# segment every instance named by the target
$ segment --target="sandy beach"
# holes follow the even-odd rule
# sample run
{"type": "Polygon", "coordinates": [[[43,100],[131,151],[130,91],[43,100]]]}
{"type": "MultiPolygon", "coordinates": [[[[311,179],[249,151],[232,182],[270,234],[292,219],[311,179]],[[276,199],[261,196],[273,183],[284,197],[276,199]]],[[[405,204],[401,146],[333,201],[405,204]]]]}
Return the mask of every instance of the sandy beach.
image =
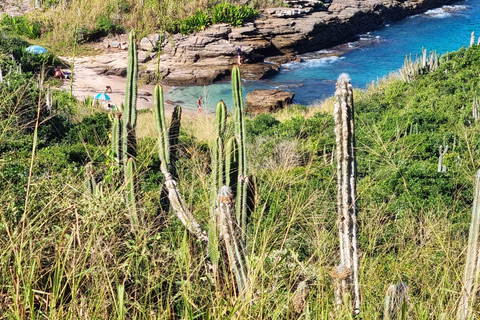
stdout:
{"type": "MultiPolygon", "coordinates": [[[[115,51],[113,52],[104,52],[96,56],[82,57],[76,57],[74,65],[73,86],[72,85],[73,94],[76,98],[82,101],[88,97],[92,98],[99,93],[105,92],[107,85],[111,87],[112,92],[108,91],[107,94],[112,100],[100,102],[107,108],[108,104],[115,106],[121,106],[125,98],[126,82],[126,78],[121,76],[98,74],[96,70],[99,64],[114,64],[120,66],[126,66],[128,53],[127,51],[115,51]]],[[[138,87],[137,109],[153,108],[153,97],[154,85],[149,85],[143,84],[138,87]]],[[[172,112],[175,105],[169,101],[165,101],[164,105],[167,112],[172,112]]],[[[70,80],[66,79],[60,89],[70,91],[70,80]]],[[[183,113],[196,114],[195,110],[183,108],[183,113]]],[[[60,57],[70,65],[72,62],[72,58],[68,57],[60,57]]],[[[162,86],[165,93],[172,88],[167,86],[162,86]]],[[[66,69],[62,69],[66,74],[70,74],[72,70],[66,69]]]]}

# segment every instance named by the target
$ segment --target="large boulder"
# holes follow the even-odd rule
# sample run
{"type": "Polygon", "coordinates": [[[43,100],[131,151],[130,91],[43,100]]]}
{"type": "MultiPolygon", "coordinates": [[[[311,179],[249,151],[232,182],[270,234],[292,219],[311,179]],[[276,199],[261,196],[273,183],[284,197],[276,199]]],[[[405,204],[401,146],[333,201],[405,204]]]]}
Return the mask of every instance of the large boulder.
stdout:
{"type": "Polygon", "coordinates": [[[257,89],[247,94],[246,99],[246,112],[255,114],[275,112],[279,110],[292,103],[295,94],[291,92],[284,91],[275,89],[268,90],[262,89],[257,89]]]}

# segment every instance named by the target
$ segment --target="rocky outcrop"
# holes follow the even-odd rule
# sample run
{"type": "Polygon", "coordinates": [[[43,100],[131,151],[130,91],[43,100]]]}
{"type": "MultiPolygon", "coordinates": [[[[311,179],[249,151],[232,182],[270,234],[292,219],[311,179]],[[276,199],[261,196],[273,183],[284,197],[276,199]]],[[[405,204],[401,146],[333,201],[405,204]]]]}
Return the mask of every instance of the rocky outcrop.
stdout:
{"type": "Polygon", "coordinates": [[[292,103],[294,97],[294,93],[275,89],[271,90],[258,89],[254,90],[247,94],[246,99],[246,112],[255,114],[276,112],[277,111],[292,103]]]}
{"type": "MultiPolygon", "coordinates": [[[[255,22],[245,23],[242,27],[234,28],[227,24],[219,24],[212,26],[201,32],[187,36],[178,34],[172,36],[165,34],[154,34],[142,39],[138,47],[146,53],[141,59],[145,66],[141,68],[144,79],[154,79],[158,68],[163,83],[167,85],[205,85],[229,76],[233,66],[237,64],[237,48],[242,47],[242,77],[250,80],[266,78],[278,72],[281,64],[298,58],[298,54],[324,49],[355,39],[358,34],[375,29],[389,21],[398,20],[454,1],[452,0],[334,0],[330,3],[316,0],[288,0],[291,8],[272,8],[263,10],[255,22]],[[160,51],[161,53],[159,65],[155,55],[160,51]]],[[[123,74],[123,70],[109,68],[106,73],[123,74]]],[[[121,41],[110,44],[112,48],[117,44],[121,49],[125,49],[121,41]]]]}

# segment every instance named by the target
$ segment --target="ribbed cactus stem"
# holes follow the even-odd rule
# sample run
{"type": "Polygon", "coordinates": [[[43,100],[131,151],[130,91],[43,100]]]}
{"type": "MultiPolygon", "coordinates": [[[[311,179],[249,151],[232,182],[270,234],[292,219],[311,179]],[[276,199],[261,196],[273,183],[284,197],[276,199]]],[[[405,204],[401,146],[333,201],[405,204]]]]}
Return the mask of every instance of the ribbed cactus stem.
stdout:
{"type": "Polygon", "coordinates": [[[217,105],[216,108],[216,112],[215,131],[217,136],[223,136],[225,132],[227,117],[227,109],[225,104],[222,99],[217,105]]]}
{"type": "Polygon", "coordinates": [[[439,158],[437,172],[446,172],[447,168],[443,164],[443,159],[444,157],[447,153],[449,148],[448,143],[443,150],[443,145],[440,145],[439,148],[439,158]]]}
{"type": "Polygon", "coordinates": [[[476,174],[474,199],[473,204],[472,213],[466,257],[466,261],[463,279],[463,285],[459,305],[457,311],[457,320],[463,320],[470,319],[475,300],[478,290],[478,284],[480,273],[480,257],[479,253],[480,243],[480,170],[478,170],[476,174]]]}
{"type": "Polygon", "coordinates": [[[121,133],[122,125],[121,114],[122,113],[118,112],[114,114],[114,115],[112,127],[112,153],[114,158],[118,165],[119,164],[120,164],[122,160],[121,155],[122,157],[121,150],[121,133]]]}
{"type": "Polygon", "coordinates": [[[242,233],[242,239],[246,241],[246,230],[247,208],[247,187],[248,183],[247,166],[246,143],[246,133],[244,117],[243,94],[242,95],[241,77],[239,67],[234,67],[232,71],[232,89],[234,105],[235,123],[235,136],[238,146],[238,176],[236,202],[236,214],[237,220],[241,227],[242,233]]]}
{"type": "Polygon", "coordinates": [[[135,226],[138,226],[139,221],[136,212],[136,204],[135,171],[135,158],[129,158],[127,162],[126,171],[125,169],[126,190],[127,198],[126,196],[127,203],[129,210],[132,214],[132,221],[135,226]]]}
{"type": "Polygon", "coordinates": [[[94,196],[96,193],[96,183],[94,175],[94,169],[93,164],[92,162],[88,162],[85,166],[85,182],[87,193],[94,196]]]}
{"type": "Polygon", "coordinates": [[[386,293],[384,311],[384,320],[392,320],[400,318],[401,319],[405,319],[404,315],[406,314],[406,308],[408,300],[408,293],[409,289],[407,284],[403,283],[399,283],[396,285],[390,285],[386,293]]]}
{"type": "Polygon", "coordinates": [[[240,296],[244,296],[248,287],[247,275],[245,261],[244,251],[241,239],[241,231],[238,227],[238,224],[235,222],[234,203],[233,195],[230,188],[226,186],[223,186],[218,193],[218,204],[220,227],[220,235],[224,242],[227,254],[229,267],[234,276],[237,290],[240,296]]]}
{"type": "Polygon", "coordinates": [[[137,92],[137,78],[138,68],[137,49],[135,32],[132,30],[129,36],[128,58],[127,72],[126,87],[125,102],[123,108],[124,114],[122,136],[123,136],[122,147],[122,157],[125,169],[129,157],[136,158],[136,139],[135,135],[136,117],[137,112],[136,108],[137,92]]]}
{"type": "Polygon", "coordinates": [[[225,150],[225,185],[231,188],[235,188],[238,176],[238,148],[236,139],[233,137],[228,140],[225,150]]]}
{"type": "Polygon", "coordinates": [[[161,163],[161,170],[169,172],[170,168],[170,159],[169,146],[168,131],[166,123],[163,96],[163,90],[160,85],[156,85],[154,89],[154,111],[158,136],[157,142],[158,142],[159,155],[161,163]]]}
{"type": "Polygon", "coordinates": [[[174,178],[178,180],[178,176],[176,164],[177,160],[178,140],[179,140],[182,109],[178,104],[174,109],[172,115],[172,120],[169,129],[168,133],[169,143],[169,152],[170,170],[174,178]]]}
{"type": "Polygon", "coordinates": [[[217,105],[216,109],[215,130],[216,137],[212,157],[212,165],[213,187],[215,191],[214,197],[216,197],[216,190],[219,190],[225,181],[224,172],[224,145],[225,137],[224,137],[226,125],[227,115],[226,104],[221,100],[217,105]]]}
{"type": "Polygon", "coordinates": [[[348,74],[341,74],[336,84],[336,89],[335,93],[336,101],[334,112],[337,149],[337,202],[338,224],[340,243],[340,252],[341,264],[352,271],[347,278],[337,283],[340,287],[335,291],[341,293],[340,297],[336,297],[337,304],[343,302],[346,306],[348,297],[352,297],[353,308],[354,314],[358,314],[360,310],[359,264],[358,243],[357,208],[356,201],[357,197],[356,192],[356,148],[355,143],[354,120],[353,91],[348,74]]]}

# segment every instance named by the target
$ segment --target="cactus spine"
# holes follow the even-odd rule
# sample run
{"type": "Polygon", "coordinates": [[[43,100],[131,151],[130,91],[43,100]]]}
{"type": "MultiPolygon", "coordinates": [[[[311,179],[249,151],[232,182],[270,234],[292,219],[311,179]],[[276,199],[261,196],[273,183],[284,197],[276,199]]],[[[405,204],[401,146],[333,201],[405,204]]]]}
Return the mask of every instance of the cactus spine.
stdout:
{"type": "Polygon", "coordinates": [[[232,71],[232,89],[234,105],[235,121],[235,136],[238,146],[238,176],[236,202],[236,217],[242,231],[242,240],[246,241],[246,230],[247,210],[246,206],[247,198],[247,186],[248,182],[247,169],[246,144],[246,133],[244,117],[243,94],[242,96],[241,79],[240,72],[238,67],[234,67],[232,71]]]}
{"type": "Polygon", "coordinates": [[[478,291],[478,280],[480,268],[480,256],[479,252],[480,244],[480,170],[478,170],[476,174],[476,180],[474,198],[467,250],[462,290],[459,305],[457,311],[457,320],[461,320],[470,319],[472,314],[472,310],[474,306],[476,295],[478,291]]]}
{"type": "Polygon", "coordinates": [[[353,91],[348,74],[341,74],[336,84],[336,89],[335,94],[336,100],[334,112],[337,150],[337,202],[338,224],[340,243],[340,255],[341,261],[340,266],[346,270],[348,270],[346,278],[337,282],[337,287],[335,300],[338,308],[342,303],[347,306],[349,295],[353,299],[352,304],[354,314],[358,314],[360,310],[359,264],[358,243],[357,208],[356,201],[357,197],[356,192],[356,148],[355,143],[354,120],[353,91]]]}

